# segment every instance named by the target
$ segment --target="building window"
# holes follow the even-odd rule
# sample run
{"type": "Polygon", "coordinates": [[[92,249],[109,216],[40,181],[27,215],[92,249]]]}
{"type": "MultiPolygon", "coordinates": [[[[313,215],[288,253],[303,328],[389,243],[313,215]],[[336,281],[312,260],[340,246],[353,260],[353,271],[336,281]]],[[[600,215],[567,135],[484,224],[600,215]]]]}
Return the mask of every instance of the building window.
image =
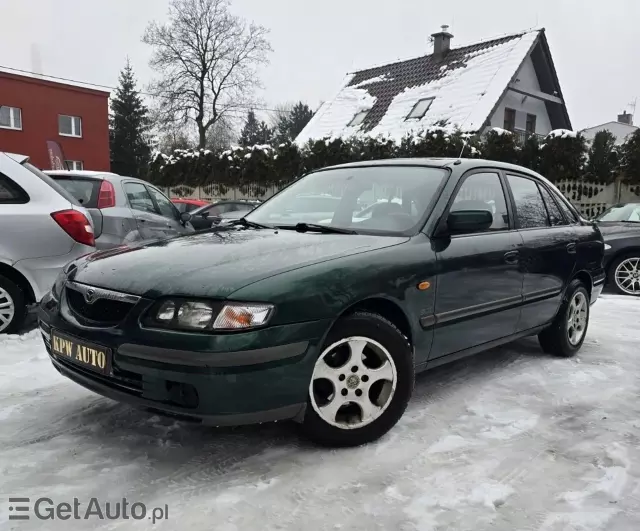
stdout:
{"type": "Polygon", "coordinates": [[[536,131],[536,115],[528,114],[526,116],[526,132],[530,134],[534,134],[536,131]]]}
{"type": "Polygon", "coordinates": [[[82,171],[84,169],[83,165],[83,161],[65,160],[68,170],[82,171]]]}
{"type": "Polygon", "coordinates": [[[63,136],[82,137],[82,122],[80,117],[71,116],[63,115],[59,115],[59,134],[63,136]]]}
{"type": "Polygon", "coordinates": [[[369,111],[370,110],[365,110],[357,113],[356,114],[353,119],[349,122],[348,126],[350,127],[355,126],[362,124],[367,115],[369,111]]]}
{"type": "Polygon", "coordinates": [[[516,114],[516,110],[509,108],[505,108],[504,117],[504,129],[511,131],[515,131],[516,114]]]}
{"type": "Polygon", "coordinates": [[[406,120],[413,119],[418,120],[424,117],[426,113],[430,107],[435,98],[431,97],[433,98],[428,98],[420,100],[417,102],[407,117],[406,120]]]}
{"type": "Polygon", "coordinates": [[[12,107],[0,105],[0,128],[13,129],[18,130],[22,130],[22,126],[21,109],[19,108],[12,107]]]}

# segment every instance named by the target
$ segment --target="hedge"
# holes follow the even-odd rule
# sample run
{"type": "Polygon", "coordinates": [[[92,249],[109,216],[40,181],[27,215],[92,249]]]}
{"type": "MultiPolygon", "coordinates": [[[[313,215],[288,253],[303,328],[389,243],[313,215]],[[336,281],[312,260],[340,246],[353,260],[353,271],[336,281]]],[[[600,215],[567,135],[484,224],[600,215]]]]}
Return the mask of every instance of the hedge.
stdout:
{"type": "Polygon", "coordinates": [[[411,157],[455,157],[480,158],[518,164],[539,172],[554,182],[562,180],[587,180],[606,184],[619,178],[630,184],[640,184],[640,130],[631,135],[622,146],[617,147],[608,131],[598,133],[590,146],[581,135],[563,130],[554,131],[542,139],[532,135],[521,145],[514,134],[496,127],[482,135],[473,135],[442,127],[437,127],[404,137],[399,143],[387,137],[328,138],[312,141],[301,147],[293,143],[274,145],[259,145],[243,148],[238,147],[220,152],[205,150],[177,150],[170,154],[156,153],[152,159],[148,179],[155,184],[166,187],[188,187],[203,186],[209,195],[223,195],[231,187],[247,190],[250,185],[257,193],[269,187],[279,187],[310,171],[324,167],[348,162],[411,157]]]}

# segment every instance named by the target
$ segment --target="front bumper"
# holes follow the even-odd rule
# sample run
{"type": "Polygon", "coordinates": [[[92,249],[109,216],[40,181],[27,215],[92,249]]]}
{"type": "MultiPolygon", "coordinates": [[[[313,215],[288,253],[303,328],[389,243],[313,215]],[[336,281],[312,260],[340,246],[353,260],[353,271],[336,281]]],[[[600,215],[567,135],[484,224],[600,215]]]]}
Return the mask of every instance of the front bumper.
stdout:
{"type": "Polygon", "coordinates": [[[46,295],[39,308],[39,322],[45,344],[53,365],[63,375],[92,391],[112,399],[179,418],[211,425],[230,425],[247,424],[302,417],[307,400],[309,383],[318,351],[331,324],[328,320],[294,324],[240,333],[207,335],[143,329],[138,324],[139,315],[147,306],[134,312],[120,326],[112,328],[88,328],[75,321],[66,311],[61,311],[65,298],[59,303],[46,295]],[[51,328],[68,335],[112,349],[113,356],[110,375],[103,375],[75,364],[52,353],[50,342],[51,328]]]}

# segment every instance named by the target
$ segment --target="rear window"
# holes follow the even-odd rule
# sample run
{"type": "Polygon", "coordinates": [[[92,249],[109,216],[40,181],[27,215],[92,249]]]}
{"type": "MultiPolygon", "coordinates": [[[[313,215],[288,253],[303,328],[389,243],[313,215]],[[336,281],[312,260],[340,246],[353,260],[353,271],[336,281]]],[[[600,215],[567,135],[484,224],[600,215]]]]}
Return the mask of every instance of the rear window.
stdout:
{"type": "Polygon", "coordinates": [[[94,179],[73,177],[71,178],[57,176],[53,176],[53,179],[79,202],[83,206],[87,208],[97,208],[101,181],[94,179]]]}
{"type": "Polygon", "coordinates": [[[71,203],[76,206],[80,206],[79,201],[71,194],[50,177],[31,164],[27,162],[21,164],[30,171],[71,203]]]}

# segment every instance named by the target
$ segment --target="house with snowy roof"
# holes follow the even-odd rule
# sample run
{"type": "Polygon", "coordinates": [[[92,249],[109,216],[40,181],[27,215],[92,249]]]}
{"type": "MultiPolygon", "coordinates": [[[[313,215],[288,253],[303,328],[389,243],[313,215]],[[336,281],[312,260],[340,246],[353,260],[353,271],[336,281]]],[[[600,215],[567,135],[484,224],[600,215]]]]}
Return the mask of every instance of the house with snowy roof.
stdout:
{"type": "Polygon", "coordinates": [[[295,141],[301,146],[309,140],[331,137],[348,137],[356,135],[387,136],[398,140],[409,133],[416,133],[435,127],[459,128],[465,132],[483,132],[489,128],[506,129],[523,139],[532,134],[545,135],[556,129],[572,130],[571,124],[544,29],[529,30],[457,48],[451,46],[452,35],[445,25],[442,30],[432,35],[433,53],[412,59],[362,70],[348,75],[336,97],[324,103],[295,141]]]}

